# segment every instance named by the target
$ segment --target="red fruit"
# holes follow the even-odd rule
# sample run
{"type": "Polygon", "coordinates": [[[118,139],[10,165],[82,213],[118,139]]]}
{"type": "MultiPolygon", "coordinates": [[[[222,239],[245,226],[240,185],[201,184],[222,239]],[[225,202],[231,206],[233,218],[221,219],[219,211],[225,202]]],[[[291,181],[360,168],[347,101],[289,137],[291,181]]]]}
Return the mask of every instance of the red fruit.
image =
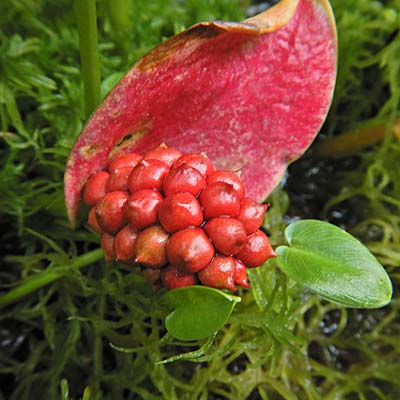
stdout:
{"type": "Polygon", "coordinates": [[[127,219],[124,210],[125,203],[127,202],[129,195],[126,191],[115,191],[114,192],[110,192],[105,195],[96,206],[96,215],[97,221],[102,229],[106,232],[113,235],[127,223],[127,219]]]}
{"type": "Polygon", "coordinates": [[[196,197],[204,187],[206,183],[203,177],[197,169],[193,168],[186,164],[184,164],[172,169],[165,177],[162,187],[165,196],[180,192],[186,192],[190,193],[196,197]]]}
{"type": "Polygon", "coordinates": [[[120,167],[122,168],[115,169],[110,175],[107,182],[106,188],[107,192],[119,190],[122,190],[127,191],[128,189],[128,180],[129,176],[132,171],[133,167],[120,167]]]}
{"type": "Polygon", "coordinates": [[[211,243],[202,229],[198,228],[189,228],[179,231],[170,236],[167,245],[167,254],[169,262],[180,271],[183,273],[195,273],[206,267],[214,255],[214,249],[211,243]]]}
{"type": "Polygon", "coordinates": [[[104,233],[101,238],[101,245],[104,255],[106,261],[111,261],[115,259],[114,242],[114,236],[107,234],[109,233],[104,233]]]}
{"type": "Polygon", "coordinates": [[[167,232],[175,232],[189,227],[200,226],[203,221],[203,215],[200,203],[198,201],[191,193],[175,193],[165,198],[162,202],[159,209],[158,217],[161,224],[167,232]]]}
{"type": "Polygon", "coordinates": [[[185,274],[181,273],[178,269],[173,266],[169,266],[161,270],[161,279],[163,284],[166,288],[170,290],[188,286],[195,285],[197,282],[196,276],[193,274],[185,274]]]}
{"type": "Polygon", "coordinates": [[[236,258],[235,259],[235,268],[234,281],[235,285],[240,286],[244,288],[249,288],[250,286],[247,279],[247,271],[246,267],[242,261],[236,258]]]}
{"type": "Polygon", "coordinates": [[[159,225],[155,225],[148,228],[139,233],[136,241],[135,252],[136,255],[135,262],[139,263],[151,268],[160,268],[167,264],[167,257],[166,248],[169,235],[159,225]]]}
{"type": "Polygon", "coordinates": [[[233,186],[241,200],[244,196],[245,191],[243,183],[240,177],[241,173],[240,171],[233,171],[219,170],[208,176],[206,181],[207,185],[217,182],[224,182],[233,186]]]}
{"type": "Polygon", "coordinates": [[[153,286],[152,287],[153,291],[155,292],[161,288],[161,281],[160,283],[161,275],[161,271],[158,269],[145,268],[142,272],[142,274],[146,283],[153,286]]]}
{"type": "Polygon", "coordinates": [[[243,225],[248,235],[253,233],[258,230],[261,226],[263,222],[265,213],[269,205],[264,204],[260,204],[253,200],[249,198],[243,198],[240,203],[240,209],[239,214],[237,218],[243,225]]]}
{"type": "Polygon", "coordinates": [[[163,199],[162,195],[158,191],[150,189],[143,189],[133,193],[129,198],[126,204],[125,209],[126,215],[129,222],[136,230],[141,230],[157,222],[157,216],[159,207],[163,199]]]}
{"type": "Polygon", "coordinates": [[[118,169],[129,167],[132,169],[142,160],[142,156],[138,154],[134,153],[131,153],[127,154],[119,154],[112,159],[108,166],[109,173],[113,173],[118,169]]]}
{"type": "Polygon", "coordinates": [[[170,167],[174,164],[173,163],[183,154],[181,152],[173,148],[168,147],[165,143],[161,143],[159,146],[147,152],[144,157],[145,160],[151,159],[155,159],[161,161],[170,167]]]}
{"type": "Polygon", "coordinates": [[[199,197],[200,202],[203,207],[203,212],[206,219],[223,216],[235,217],[239,214],[240,204],[240,200],[238,195],[232,185],[222,182],[216,182],[206,186],[204,190],[201,193],[199,197]]]}
{"type": "Polygon", "coordinates": [[[205,153],[201,153],[197,154],[186,154],[182,155],[179,159],[177,159],[173,165],[173,168],[176,168],[184,164],[185,164],[199,171],[204,178],[213,173],[214,169],[212,164],[205,153]]]}
{"type": "Polygon", "coordinates": [[[247,235],[243,226],[237,219],[224,217],[218,217],[209,220],[204,226],[203,228],[211,240],[214,246],[218,252],[227,255],[234,255],[238,253],[248,241],[247,235]]]}
{"type": "Polygon", "coordinates": [[[143,160],[134,168],[129,177],[128,183],[130,191],[133,192],[143,189],[161,189],[162,182],[165,176],[169,171],[169,167],[164,163],[158,160],[151,159],[149,160],[143,160]]]}
{"type": "Polygon", "coordinates": [[[235,269],[236,265],[234,258],[229,256],[215,255],[212,261],[202,270],[198,273],[198,277],[201,282],[205,285],[211,287],[221,289],[227,289],[235,292],[236,288],[234,282],[235,269]]]}
{"type": "Polygon", "coordinates": [[[160,280],[161,276],[161,271],[160,269],[144,268],[144,269],[142,272],[143,276],[145,281],[150,284],[154,284],[158,282],[160,280]]]}
{"type": "Polygon", "coordinates": [[[85,203],[89,206],[94,206],[103,198],[106,193],[106,187],[107,181],[109,177],[109,172],[101,171],[89,178],[85,185],[83,193],[83,199],[85,203]]]}
{"type": "Polygon", "coordinates": [[[96,207],[92,207],[89,212],[88,219],[88,223],[90,227],[98,233],[103,235],[103,231],[97,221],[96,214],[96,207]]]}
{"type": "Polygon", "coordinates": [[[276,254],[270,244],[268,237],[262,231],[258,230],[253,234],[248,236],[249,241],[236,256],[248,267],[257,267],[264,263],[268,259],[277,255],[276,254]]]}
{"type": "Polygon", "coordinates": [[[129,225],[127,225],[116,234],[114,242],[115,258],[117,261],[134,262],[135,256],[135,247],[137,239],[138,234],[136,230],[129,225]]]}

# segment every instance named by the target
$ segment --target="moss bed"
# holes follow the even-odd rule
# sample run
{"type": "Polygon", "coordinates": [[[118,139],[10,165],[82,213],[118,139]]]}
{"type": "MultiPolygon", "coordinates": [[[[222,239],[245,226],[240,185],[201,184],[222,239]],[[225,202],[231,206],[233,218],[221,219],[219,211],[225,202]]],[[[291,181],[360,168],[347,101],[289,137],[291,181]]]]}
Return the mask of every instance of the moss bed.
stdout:
{"type": "MultiPolygon", "coordinates": [[[[105,263],[101,260],[98,239],[83,223],[75,230],[70,229],[63,203],[63,173],[68,154],[85,121],[82,83],[79,65],[78,35],[72,2],[51,0],[9,0],[0,3],[0,250],[1,258],[0,281],[2,294],[35,277],[64,276],[8,303],[0,296],[0,399],[209,399],[250,400],[267,399],[400,399],[400,302],[399,298],[400,232],[400,147],[398,127],[400,92],[400,1],[332,0],[339,33],[339,70],[334,102],[322,131],[305,156],[290,167],[283,182],[268,199],[271,204],[264,226],[274,245],[283,242],[283,230],[290,221],[305,218],[324,219],[344,228],[363,241],[387,269],[393,282],[394,296],[390,305],[378,310],[349,309],[323,300],[285,277],[271,260],[265,267],[252,271],[250,278],[253,290],[240,292],[242,299],[225,328],[209,339],[196,342],[180,342],[167,335],[164,326],[165,310],[158,308],[152,292],[129,265],[105,263]],[[342,146],[335,139],[345,132],[362,131],[356,146],[349,139],[342,146]],[[363,135],[366,127],[373,127],[369,136],[363,135]]],[[[108,9],[109,1],[97,1],[101,72],[101,91],[103,97],[134,61],[162,40],[200,20],[227,19],[238,20],[261,5],[231,0],[131,1],[128,8],[129,18],[121,21],[108,9]],[[114,29],[117,23],[126,25],[124,29],[114,29]]]]}

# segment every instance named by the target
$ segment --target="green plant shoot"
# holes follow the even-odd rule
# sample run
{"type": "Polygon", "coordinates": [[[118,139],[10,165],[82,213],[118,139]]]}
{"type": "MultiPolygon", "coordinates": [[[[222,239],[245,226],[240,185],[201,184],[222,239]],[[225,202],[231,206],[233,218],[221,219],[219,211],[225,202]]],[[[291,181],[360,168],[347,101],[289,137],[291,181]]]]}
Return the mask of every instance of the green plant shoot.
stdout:
{"type": "MultiPolygon", "coordinates": [[[[384,306],[390,302],[392,295],[392,285],[389,277],[381,265],[365,246],[350,234],[331,224],[316,220],[302,220],[289,225],[284,232],[290,246],[279,246],[276,250],[278,254],[277,264],[289,277],[302,284],[317,294],[326,299],[348,307],[365,308],[376,308],[384,306]]],[[[239,297],[229,295],[219,290],[201,286],[193,286],[169,291],[162,297],[163,301],[175,309],[166,318],[165,324],[168,331],[173,337],[182,340],[194,340],[208,337],[223,327],[231,314],[236,304],[240,301],[239,297]]]]}
{"type": "Polygon", "coordinates": [[[390,302],[392,295],[392,285],[389,277],[381,265],[365,246],[350,234],[331,224],[316,220],[302,220],[289,225],[284,232],[290,246],[281,246],[276,249],[278,255],[277,262],[280,268],[291,278],[307,287],[324,298],[349,307],[366,308],[375,308],[384,306],[390,302]]]}

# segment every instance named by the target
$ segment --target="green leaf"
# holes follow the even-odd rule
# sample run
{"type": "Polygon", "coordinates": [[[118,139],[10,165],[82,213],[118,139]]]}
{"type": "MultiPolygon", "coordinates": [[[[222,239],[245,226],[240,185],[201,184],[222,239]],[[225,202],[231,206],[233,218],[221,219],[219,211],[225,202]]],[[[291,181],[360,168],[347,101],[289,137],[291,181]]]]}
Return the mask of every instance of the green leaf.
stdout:
{"type": "Polygon", "coordinates": [[[202,286],[190,286],[169,291],[162,297],[162,301],[175,309],[166,317],[165,325],[168,332],[174,337],[181,340],[195,340],[208,337],[223,327],[231,314],[235,305],[241,300],[239,297],[233,296],[216,289],[202,286]]]}
{"type": "Polygon", "coordinates": [[[69,398],[69,390],[68,381],[66,379],[62,379],[61,382],[61,400],[68,400],[69,398]]]}
{"type": "Polygon", "coordinates": [[[324,298],[349,307],[368,308],[375,308],[383,306],[390,302],[392,294],[392,284],[385,270],[365,246],[354,237],[337,227],[325,222],[314,220],[302,220],[289,225],[284,232],[290,246],[281,246],[276,249],[278,255],[277,262],[280,268],[290,277],[324,298]]]}

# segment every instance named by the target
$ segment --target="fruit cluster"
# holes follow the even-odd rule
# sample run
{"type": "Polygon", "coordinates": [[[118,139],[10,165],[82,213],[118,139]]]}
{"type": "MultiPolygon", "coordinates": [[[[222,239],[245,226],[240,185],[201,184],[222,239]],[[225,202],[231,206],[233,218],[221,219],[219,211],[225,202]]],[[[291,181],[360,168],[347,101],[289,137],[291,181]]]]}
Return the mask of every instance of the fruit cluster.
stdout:
{"type": "Polygon", "coordinates": [[[244,187],[238,172],[214,170],[213,165],[205,154],[183,154],[177,150],[162,144],[142,156],[134,153],[117,155],[107,166],[107,170],[101,171],[90,177],[84,188],[83,199],[90,208],[88,224],[101,235],[101,244],[107,260],[117,260],[141,265],[144,277],[156,289],[163,287],[170,289],[197,284],[235,291],[237,286],[248,288],[246,268],[258,266],[275,254],[266,235],[260,229],[267,206],[245,197],[244,187]]]}

